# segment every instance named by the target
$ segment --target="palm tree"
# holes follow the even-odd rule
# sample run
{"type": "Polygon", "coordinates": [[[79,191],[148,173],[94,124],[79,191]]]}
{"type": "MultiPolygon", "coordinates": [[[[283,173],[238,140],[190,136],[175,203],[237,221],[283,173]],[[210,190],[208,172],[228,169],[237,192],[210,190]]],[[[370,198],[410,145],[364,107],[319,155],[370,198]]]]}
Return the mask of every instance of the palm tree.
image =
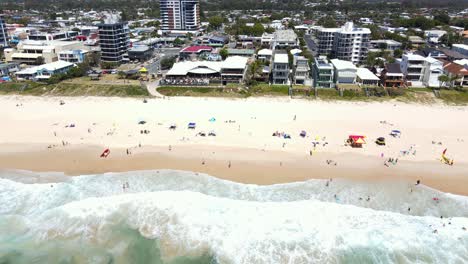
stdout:
{"type": "Polygon", "coordinates": [[[439,88],[440,88],[448,82],[450,81],[450,77],[444,74],[443,74],[439,76],[438,79],[440,86],[439,84],[439,88]]]}

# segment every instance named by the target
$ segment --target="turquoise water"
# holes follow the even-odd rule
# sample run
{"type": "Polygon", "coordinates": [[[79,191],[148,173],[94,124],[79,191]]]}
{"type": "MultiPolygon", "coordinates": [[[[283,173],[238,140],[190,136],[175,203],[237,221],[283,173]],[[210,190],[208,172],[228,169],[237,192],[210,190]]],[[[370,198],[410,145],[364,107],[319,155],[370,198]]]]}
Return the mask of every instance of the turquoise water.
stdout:
{"type": "Polygon", "coordinates": [[[336,179],[327,185],[321,180],[266,186],[238,184],[195,173],[167,170],[82,176],[70,178],[56,174],[39,174],[20,172],[2,172],[0,182],[0,263],[167,263],[171,264],[194,263],[468,263],[468,232],[462,229],[468,227],[468,198],[439,192],[428,187],[402,183],[383,184],[355,183],[336,179]],[[121,186],[126,183],[130,186],[124,190],[121,186]]]}

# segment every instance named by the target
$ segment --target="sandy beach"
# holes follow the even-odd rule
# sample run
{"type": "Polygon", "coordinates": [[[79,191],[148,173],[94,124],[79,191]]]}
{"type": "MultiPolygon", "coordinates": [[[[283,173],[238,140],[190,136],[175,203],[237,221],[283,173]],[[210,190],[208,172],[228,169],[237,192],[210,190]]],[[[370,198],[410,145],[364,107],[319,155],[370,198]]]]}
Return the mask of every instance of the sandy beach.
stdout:
{"type": "Polygon", "coordinates": [[[318,178],[347,178],[357,180],[421,181],[426,185],[447,192],[468,195],[468,157],[466,153],[468,146],[468,124],[467,119],[468,107],[437,105],[419,105],[394,102],[378,103],[367,103],[323,102],[281,98],[242,99],[190,98],[151,99],[146,103],[136,99],[105,98],[0,97],[3,113],[0,118],[2,129],[0,133],[0,168],[39,171],[58,171],[73,175],[152,169],[175,169],[206,173],[218,177],[244,183],[266,184],[283,183],[318,178]],[[367,141],[363,148],[352,148],[343,144],[350,133],[366,135],[367,141]],[[447,156],[454,160],[454,165],[450,166],[440,161],[443,149],[447,149],[447,156]],[[374,142],[376,137],[386,137],[387,146],[377,146],[374,142]],[[389,137],[389,132],[394,129],[402,130],[401,138],[389,137]],[[287,139],[271,136],[276,131],[289,134],[292,139],[287,139]],[[111,150],[108,158],[99,158],[101,152],[107,148],[111,150]],[[196,122],[196,129],[187,129],[188,122],[196,122]],[[302,130],[308,132],[305,138],[298,136],[302,130]],[[399,161],[383,165],[390,158],[399,161]],[[168,129],[173,124],[178,127],[174,130],[168,129]],[[212,130],[217,136],[208,136],[212,130]],[[203,131],[206,136],[196,135],[203,131]]]}

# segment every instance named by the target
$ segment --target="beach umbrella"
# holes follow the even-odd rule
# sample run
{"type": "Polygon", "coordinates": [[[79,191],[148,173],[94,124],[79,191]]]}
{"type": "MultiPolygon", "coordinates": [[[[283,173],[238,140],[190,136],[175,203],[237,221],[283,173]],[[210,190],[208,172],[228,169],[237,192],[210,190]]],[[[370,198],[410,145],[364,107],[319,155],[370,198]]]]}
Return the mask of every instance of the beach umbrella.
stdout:
{"type": "Polygon", "coordinates": [[[209,119],[209,122],[215,122],[217,120],[213,117],[209,119]]]}

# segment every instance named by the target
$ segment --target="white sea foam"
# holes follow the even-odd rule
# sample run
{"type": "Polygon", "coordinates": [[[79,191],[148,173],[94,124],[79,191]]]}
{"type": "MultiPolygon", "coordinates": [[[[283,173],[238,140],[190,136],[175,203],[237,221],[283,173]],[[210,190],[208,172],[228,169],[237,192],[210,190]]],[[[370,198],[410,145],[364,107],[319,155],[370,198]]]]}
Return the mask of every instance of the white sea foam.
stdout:
{"type": "Polygon", "coordinates": [[[50,252],[51,248],[37,246],[55,241],[61,244],[61,250],[84,263],[107,263],[113,255],[116,263],[137,262],[129,251],[135,243],[146,251],[160,251],[161,261],[169,263],[181,256],[198,256],[209,254],[215,263],[468,263],[468,232],[461,228],[468,228],[467,197],[444,194],[423,186],[363,184],[334,180],[327,188],[324,181],[315,180],[299,183],[264,186],[238,184],[188,172],[162,171],[158,172],[136,172],[76,177],[62,183],[26,184],[4,179],[0,180],[0,259],[20,259],[27,263],[28,257],[39,258],[32,251],[50,252]],[[125,229],[136,230],[142,237],[127,243],[134,236],[125,229]],[[409,204],[417,216],[405,215],[409,204]],[[121,185],[129,181],[130,189],[124,193],[121,185]],[[434,195],[440,199],[439,203],[432,201],[434,195]],[[85,245],[93,245],[93,249],[84,249],[85,245]],[[158,241],[156,245],[147,241],[158,241]],[[97,253],[105,249],[106,254],[97,253]],[[371,201],[365,201],[369,194],[371,201]]]}

